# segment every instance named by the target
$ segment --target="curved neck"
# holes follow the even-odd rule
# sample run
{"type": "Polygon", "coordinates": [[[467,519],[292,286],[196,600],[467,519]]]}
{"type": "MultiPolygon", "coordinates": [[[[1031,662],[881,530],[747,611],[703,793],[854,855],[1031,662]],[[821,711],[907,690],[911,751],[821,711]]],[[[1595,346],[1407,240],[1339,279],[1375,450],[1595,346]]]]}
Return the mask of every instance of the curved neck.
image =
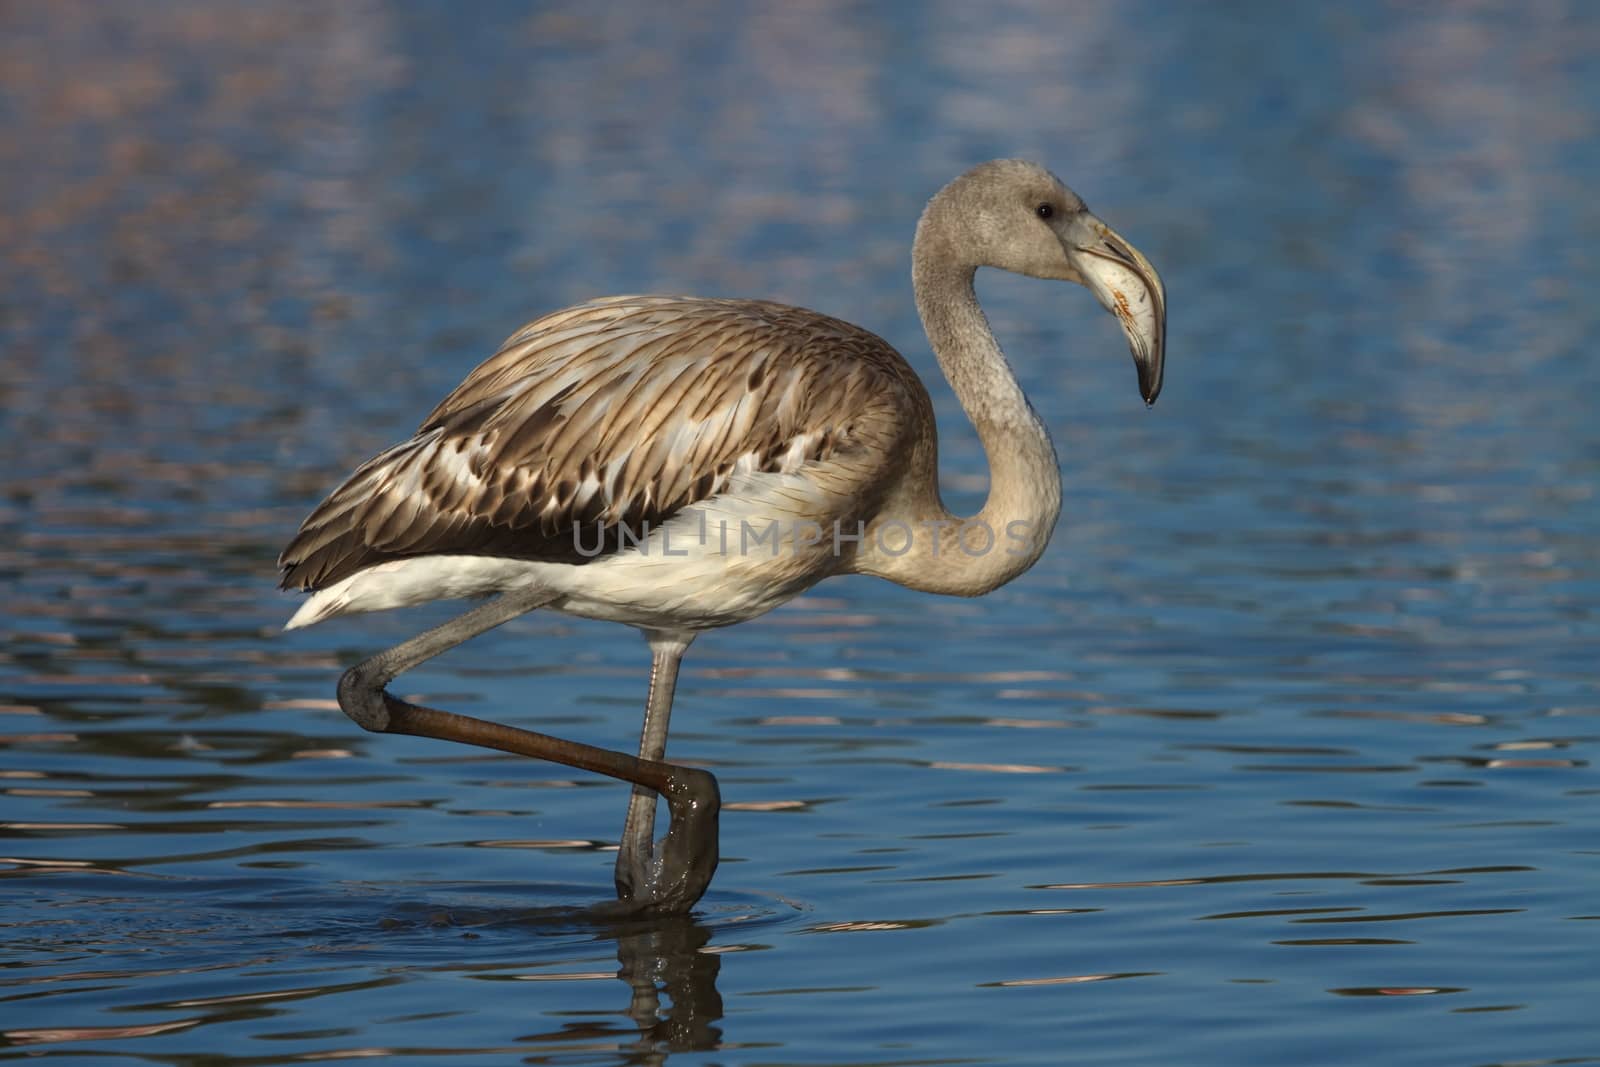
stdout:
{"type": "Polygon", "coordinates": [[[938,495],[936,449],[929,448],[927,466],[905,507],[887,509],[878,521],[886,527],[898,520],[913,527],[908,539],[888,527],[868,543],[878,546],[871,571],[919,591],[976,596],[1003,585],[1029,568],[1042,554],[1060,513],[1061,483],[1056,454],[1043,424],[1028,402],[988,325],[973,288],[976,267],[956,256],[924,217],[913,251],[913,281],[917,306],[933,352],[967,416],[975,426],[990,466],[990,489],[980,513],[965,519],[949,512],[938,495]],[[904,543],[907,551],[892,555],[904,543]]]}

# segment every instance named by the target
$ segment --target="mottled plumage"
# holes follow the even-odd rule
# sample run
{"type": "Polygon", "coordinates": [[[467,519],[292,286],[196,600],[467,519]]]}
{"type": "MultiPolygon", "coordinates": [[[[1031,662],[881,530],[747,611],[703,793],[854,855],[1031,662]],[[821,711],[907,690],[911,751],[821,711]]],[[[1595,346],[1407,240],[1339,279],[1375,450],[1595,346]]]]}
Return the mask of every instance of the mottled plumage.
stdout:
{"type": "Polygon", "coordinates": [[[791,473],[808,464],[843,463],[893,447],[932,417],[925,390],[896,351],[871,332],[814,312],[767,302],[664,297],[615,297],[582,304],[542,317],[516,332],[431,412],[413,437],[365,463],[312,512],[280,557],[283,588],[320,590],[373,565],[418,556],[465,554],[584,565],[616,549],[623,530],[632,544],[687,506],[717,496],[738,473],[791,473]]]}
{"type": "Polygon", "coordinates": [[[976,516],[953,516],[938,497],[936,428],[927,392],[902,358],[879,337],[816,312],[764,302],[618,296],[541,317],[511,337],[428,416],[414,436],[366,463],[314,510],[280,557],[284,587],[312,591],[286,627],[307,626],[340,614],[492,594],[494,599],[351,667],[338,683],[340,709],[367,730],[435,736],[551,760],[634,784],[614,871],[620,911],[683,912],[699,899],[717,866],[718,785],[707,771],[665,762],[668,726],[681,656],[701,632],[759,616],[833,574],[865,574],[934,593],[976,597],[1017,577],[1041,557],[1061,510],[1061,480],[1050,436],[1012,374],[977,301],[972,278],[981,265],[1087,285],[1123,325],[1147,404],[1161,389],[1165,330],[1165,294],[1155,270],[1048,171],[1025,161],[999,160],[972,169],[940,190],[924,211],[913,246],[912,290],[930,345],[990,460],[990,493],[976,516]],[[410,703],[385,688],[397,675],[511,619],[539,608],[633,625],[646,636],[653,660],[637,757],[410,703]],[[657,796],[672,810],[666,837],[652,842],[657,796]]]}

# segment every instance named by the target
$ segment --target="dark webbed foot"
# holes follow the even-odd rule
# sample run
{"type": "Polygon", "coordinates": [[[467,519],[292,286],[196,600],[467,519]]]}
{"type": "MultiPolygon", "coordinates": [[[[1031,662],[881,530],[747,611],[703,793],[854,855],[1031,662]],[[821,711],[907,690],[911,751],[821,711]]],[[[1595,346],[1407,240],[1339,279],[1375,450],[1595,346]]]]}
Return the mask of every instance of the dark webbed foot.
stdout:
{"type": "Polygon", "coordinates": [[[617,902],[600,906],[602,910],[631,915],[679,914],[689,911],[707,889],[719,863],[719,828],[720,794],[716,778],[705,770],[672,765],[666,785],[659,794],[669,808],[669,826],[664,836],[654,843],[648,855],[639,850],[620,855],[616,873],[617,902]]]}

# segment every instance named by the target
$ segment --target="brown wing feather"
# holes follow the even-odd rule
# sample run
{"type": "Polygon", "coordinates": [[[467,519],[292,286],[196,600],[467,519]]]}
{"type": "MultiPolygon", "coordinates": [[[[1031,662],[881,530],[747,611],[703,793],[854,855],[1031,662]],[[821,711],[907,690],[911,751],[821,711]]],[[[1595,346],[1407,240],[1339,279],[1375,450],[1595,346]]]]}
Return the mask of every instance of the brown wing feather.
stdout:
{"type": "Polygon", "coordinates": [[[582,525],[585,551],[595,545],[595,527],[612,548],[623,530],[634,536],[725,488],[737,466],[772,470],[803,437],[803,460],[887,452],[931,412],[926,393],[908,366],[888,344],[867,331],[810,311],[762,302],[625,296],[592,302],[547,315],[518,331],[429,414],[415,436],[365,463],[311,513],[280,557],[283,588],[318,590],[379,562],[427,554],[472,554],[581,563],[597,557],[577,552],[572,527],[582,525]]]}

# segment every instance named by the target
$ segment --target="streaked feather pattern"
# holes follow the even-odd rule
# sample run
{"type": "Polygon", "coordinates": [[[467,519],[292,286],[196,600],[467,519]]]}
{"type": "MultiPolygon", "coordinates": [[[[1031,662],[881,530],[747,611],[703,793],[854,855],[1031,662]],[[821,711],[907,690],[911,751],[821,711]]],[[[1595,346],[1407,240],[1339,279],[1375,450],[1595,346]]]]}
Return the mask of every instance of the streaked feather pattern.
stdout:
{"type": "Polygon", "coordinates": [[[368,461],[314,510],[279,559],[283,588],[319,590],[380,562],[434,554],[482,555],[578,564],[590,560],[576,550],[572,528],[582,525],[586,545],[598,526],[614,549],[620,530],[636,537],[684,508],[725,490],[736,473],[813,471],[843,502],[842,521],[867,513],[878,467],[909,445],[932,411],[926,392],[906,363],[886,342],[865,330],[815,312],[766,302],[666,297],[614,297],[545,315],[517,332],[430,413],[414,436],[368,461]]]}

